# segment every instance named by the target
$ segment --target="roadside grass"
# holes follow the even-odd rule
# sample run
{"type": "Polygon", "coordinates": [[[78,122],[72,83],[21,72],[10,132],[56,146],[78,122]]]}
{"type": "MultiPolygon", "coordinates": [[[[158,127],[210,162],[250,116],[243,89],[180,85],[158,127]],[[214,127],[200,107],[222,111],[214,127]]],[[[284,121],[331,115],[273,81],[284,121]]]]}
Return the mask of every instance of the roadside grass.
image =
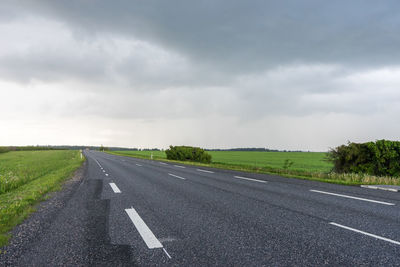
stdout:
{"type": "Polygon", "coordinates": [[[34,205],[45,198],[47,193],[60,189],[63,182],[72,175],[75,170],[80,167],[84,160],[80,158],[80,152],[69,150],[56,150],[54,151],[19,151],[0,154],[0,247],[6,245],[10,237],[9,231],[15,226],[20,223],[32,213],[35,209],[34,205]]]}
{"type": "Polygon", "coordinates": [[[247,172],[256,173],[273,174],[291,178],[295,178],[309,180],[348,185],[375,184],[396,185],[400,185],[400,177],[381,177],[362,174],[342,174],[331,172],[333,164],[326,160],[326,153],[320,152],[279,152],[235,151],[206,151],[212,155],[212,164],[204,164],[193,162],[173,161],[167,160],[164,151],[111,151],[107,153],[123,156],[127,156],[146,159],[150,159],[150,154],[153,153],[153,159],[189,165],[226,169],[247,172]]]}

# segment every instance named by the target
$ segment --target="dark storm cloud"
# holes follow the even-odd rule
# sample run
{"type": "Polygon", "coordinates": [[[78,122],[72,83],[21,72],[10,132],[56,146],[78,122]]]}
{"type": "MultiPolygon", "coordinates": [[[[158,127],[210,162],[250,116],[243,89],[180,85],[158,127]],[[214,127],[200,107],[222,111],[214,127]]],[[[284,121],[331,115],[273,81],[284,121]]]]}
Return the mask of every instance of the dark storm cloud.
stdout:
{"type": "Polygon", "coordinates": [[[104,32],[125,35],[133,35],[162,45],[185,55],[200,64],[204,64],[227,71],[250,72],[275,66],[296,63],[336,63],[360,66],[396,64],[400,58],[400,17],[398,13],[400,1],[349,1],[345,0],[335,1],[263,1],[236,1],[232,0],[220,1],[106,1],[57,1],[24,1],[27,8],[44,16],[49,16],[65,22],[79,35],[95,35],[104,32]]]}

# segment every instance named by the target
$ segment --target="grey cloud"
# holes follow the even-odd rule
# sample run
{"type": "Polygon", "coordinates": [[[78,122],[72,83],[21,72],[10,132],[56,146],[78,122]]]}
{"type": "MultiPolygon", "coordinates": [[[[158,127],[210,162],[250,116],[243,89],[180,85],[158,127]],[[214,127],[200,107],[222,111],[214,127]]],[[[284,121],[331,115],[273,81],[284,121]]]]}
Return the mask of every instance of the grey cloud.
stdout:
{"type": "Polygon", "coordinates": [[[63,20],[79,34],[92,35],[103,32],[126,35],[134,35],[161,44],[170,49],[183,53],[194,61],[228,71],[243,73],[266,68],[279,64],[306,63],[336,63],[362,66],[373,64],[377,65],[396,64],[400,58],[400,20],[397,11],[400,7],[399,1],[349,1],[341,0],[320,2],[316,0],[298,1],[227,1],[186,1],[182,0],[170,1],[66,1],[25,1],[27,7],[41,14],[63,20]]]}
{"type": "Polygon", "coordinates": [[[209,72],[209,69],[202,66],[197,66],[178,53],[167,50],[154,44],[132,38],[128,38],[106,34],[89,39],[78,39],[73,36],[70,29],[54,20],[44,20],[40,18],[30,18],[27,20],[21,19],[21,21],[5,23],[1,30],[6,41],[0,45],[0,77],[6,79],[24,83],[36,80],[51,82],[59,81],[80,80],[87,83],[107,85],[124,90],[159,90],[164,88],[185,86],[186,88],[210,85],[226,84],[229,79],[227,76],[215,71],[209,72]]]}
{"type": "MultiPolygon", "coordinates": [[[[21,11],[21,18],[30,12],[32,16],[42,16],[61,23],[72,32],[76,43],[92,42],[94,50],[86,54],[84,59],[76,57],[73,52],[60,50],[63,55],[56,55],[52,53],[40,55],[34,51],[30,60],[26,54],[23,60],[17,54],[4,59],[4,72],[13,77],[26,77],[29,73],[23,69],[36,69],[29,74],[39,76],[41,69],[50,77],[64,74],[79,77],[81,73],[87,73],[88,79],[100,78],[114,83],[121,80],[126,86],[137,89],[147,89],[174,86],[231,86],[238,76],[259,74],[268,70],[275,69],[279,66],[312,64],[316,65],[335,64],[357,69],[383,66],[398,64],[400,57],[400,21],[395,10],[400,4],[396,1],[335,1],[323,2],[314,0],[300,1],[152,1],[49,1],[22,0],[14,8],[21,11]],[[148,63],[164,55],[150,54],[151,59],[138,56],[144,51],[128,54],[117,60],[111,51],[104,52],[96,49],[97,41],[105,38],[121,38],[143,40],[173,55],[167,63],[156,66],[148,63]],[[49,70],[54,65],[54,71],[49,70]]],[[[308,90],[313,86],[308,82],[308,90]]],[[[272,91],[275,85],[269,84],[272,91]]],[[[77,45],[76,50],[83,48],[77,45]]]]}
{"type": "Polygon", "coordinates": [[[81,78],[87,80],[91,80],[101,82],[101,76],[103,78],[106,70],[103,66],[107,64],[100,58],[96,58],[90,57],[89,62],[87,57],[76,57],[70,54],[60,54],[59,51],[36,51],[27,55],[19,54],[15,55],[11,54],[0,58],[1,62],[0,67],[0,76],[4,78],[25,83],[27,83],[33,80],[39,80],[47,82],[51,82],[68,79],[77,79],[81,78]]]}
{"type": "MultiPolygon", "coordinates": [[[[2,116],[9,120],[8,125],[14,125],[12,121],[43,121],[42,140],[50,136],[55,140],[69,140],[63,131],[65,121],[73,128],[75,123],[86,130],[82,140],[93,142],[94,129],[102,128],[110,146],[113,141],[131,147],[133,140],[141,140],[139,145],[165,146],[173,142],[211,146],[276,146],[283,149],[315,147],[323,149],[354,137],[368,139],[396,136],[400,103],[400,67],[400,18],[397,14],[400,5],[398,1],[347,0],[333,1],[238,1],[234,0],[214,1],[109,1],[5,0],[5,9],[0,10],[0,30],[3,38],[0,44],[0,83],[4,89],[0,90],[1,99],[11,99],[0,107],[2,116]],[[56,120],[61,130],[48,135],[46,128],[50,128],[56,120]],[[270,144],[265,144],[265,139],[272,140],[270,144]]],[[[3,140],[15,135],[7,130],[2,134],[3,140]]],[[[80,132],[74,131],[75,140],[81,140],[80,132]]]]}

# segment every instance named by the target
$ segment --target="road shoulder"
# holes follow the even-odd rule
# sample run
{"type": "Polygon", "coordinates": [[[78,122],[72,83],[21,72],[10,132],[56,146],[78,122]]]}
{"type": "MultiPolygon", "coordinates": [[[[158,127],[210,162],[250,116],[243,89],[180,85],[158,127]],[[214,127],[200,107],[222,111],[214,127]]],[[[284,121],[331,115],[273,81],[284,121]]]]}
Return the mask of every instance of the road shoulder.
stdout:
{"type": "Polygon", "coordinates": [[[37,211],[12,231],[12,237],[8,246],[1,248],[0,261],[0,266],[56,266],[65,265],[76,266],[95,265],[107,262],[111,264],[113,260],[118,266],[130,264],[130,246],[113,246],[109,241],[107,229],[109,209],[109,201],[100,199],[102,188],[102,180],[92,179],[87,179],[88,163],[86,162],[75,173],[73,177],[64,184],[62,190],[50,194],[46,200],[37,205],[37,211]]]}

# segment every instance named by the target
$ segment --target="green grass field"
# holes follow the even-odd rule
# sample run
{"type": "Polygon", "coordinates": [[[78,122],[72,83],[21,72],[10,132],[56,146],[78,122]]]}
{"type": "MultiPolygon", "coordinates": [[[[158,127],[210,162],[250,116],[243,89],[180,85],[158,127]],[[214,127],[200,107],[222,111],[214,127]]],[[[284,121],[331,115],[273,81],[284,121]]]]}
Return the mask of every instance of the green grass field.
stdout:
{"type": "MultiPolygon", "coordinates": [[[[255,167],[261,167],[280,168],[284,169],[285,160],[289,160],[294,163],[287,169],[295,170],[321,172],[328,172],[332,169],[333,165],[325,160],[326,153],[318,152],[264,152],[234,151],[207,151],[207,153],[211,154],[213,163],[227,164],[248,166],[255,167]]],[[[166,159],[165,151],[117,151],[115,152],[121,155],[129,155],[150,158],[150,154],[153,153],[153,158],[158,159],[166,159]]]]}
{"type": "Polygon", "coordinates": [[[81,159],[79,151],[63,150],[55,150],[53,151],[27,151],[9,152],[0,154],[0,247],[6,244],[9,237],[8,232],[34,211],[34,205],[39,201],[43,199],[46,193],[60,189],[63,181],[72,175],[75,170],[85,161],[81,159]]]}
{"type": "Polygon", "coordinates": [[[289,160],[294,163],[287,169],[308,171],[329,172],[333,167],[332,163],[325,161],[326,153],[316,152],[258,152],[236,151],[210,151],[214,163],[232,164],[249,165],[247,166],[263,167],[267,166],[273,168],[284,168],[285,160],[289,160]]]}
{"type": "MultiPolygon", "coordinates": [[[[241,151],[206,151],[212,155],[212,164],[203,164],[191,162],[180,162],[184,164],[196,165],[227,169],[250,172],[276,174],[283,176],[304,179],[320,181],[332,183],[353,185],[366,184],[377,184],[400,185],[400,179],[397,177],[381,177],[359,174],[340,174],[331,172],[333,165],[331,162],[326,161],[326,153],[318,152],[273,152],[241,151]],[[289,167],[284,165],[287,160],[293,163],[289,167]]],[[[111,154],[149,159],[151,154],[153,154],[153,159],[160,160],[167,160],[164,151],[112,151],[111,154]]]]}

